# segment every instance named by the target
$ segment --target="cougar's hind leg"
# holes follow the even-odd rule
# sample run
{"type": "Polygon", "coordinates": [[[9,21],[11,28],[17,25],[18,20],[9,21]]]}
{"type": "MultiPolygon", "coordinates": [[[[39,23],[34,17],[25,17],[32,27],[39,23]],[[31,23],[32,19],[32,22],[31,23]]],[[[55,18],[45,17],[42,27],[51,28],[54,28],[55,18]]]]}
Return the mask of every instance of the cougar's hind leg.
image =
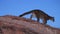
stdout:
{"type": "Polygon", "coordinates": [[[31,14],[30,19],[32,19],[33,15],[32,16],[31,14]]]}
{"type": "Polygon", "coordinates": [[[37,21],[38,23],[40,19],[37,17],[37,21]]]}

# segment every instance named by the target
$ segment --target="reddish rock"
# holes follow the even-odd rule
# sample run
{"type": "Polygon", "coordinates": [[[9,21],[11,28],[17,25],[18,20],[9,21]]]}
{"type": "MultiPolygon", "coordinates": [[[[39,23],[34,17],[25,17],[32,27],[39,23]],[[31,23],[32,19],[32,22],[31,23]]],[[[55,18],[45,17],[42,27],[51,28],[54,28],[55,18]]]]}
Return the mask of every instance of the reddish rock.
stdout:
{"type": "Polygon", "coordinates": [[[7,15],[5,16],[0,16],[0,34],[60,34],[60,29],[51,27],[52,26],[46,25],[40,24],[40,23],[33,20],[28,19],[19,17],[17,16],[11,16],[7,15]]]}

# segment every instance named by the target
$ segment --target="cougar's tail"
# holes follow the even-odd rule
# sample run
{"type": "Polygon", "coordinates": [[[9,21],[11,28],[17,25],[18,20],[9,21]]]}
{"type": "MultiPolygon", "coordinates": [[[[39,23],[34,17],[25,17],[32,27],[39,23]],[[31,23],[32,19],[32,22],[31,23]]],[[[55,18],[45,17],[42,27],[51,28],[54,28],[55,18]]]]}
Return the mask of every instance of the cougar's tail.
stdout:
{"type": "Polygon", "coordinates": [[[32,11],[28,11],[30,12],[26,12],[18,16],[21,17],[28,14],[32,13],[32,11]]]}

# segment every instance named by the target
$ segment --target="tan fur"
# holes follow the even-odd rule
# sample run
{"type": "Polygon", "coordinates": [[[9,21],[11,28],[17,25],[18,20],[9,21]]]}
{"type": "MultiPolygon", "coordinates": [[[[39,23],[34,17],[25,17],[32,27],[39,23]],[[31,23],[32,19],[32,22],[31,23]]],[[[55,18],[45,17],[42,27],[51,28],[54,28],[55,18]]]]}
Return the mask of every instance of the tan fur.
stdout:
{"type": "Polygon", "coordinates": [[[22,16],[27,14],[32,13],[30,19],[32,19],[32,17],[36,17],[38,22],[39,22],[40,18],[41,19],[43,20],[43,24],[46,24],[47,22],[47,20],[51,20],[54,21],[54,17],[52,17],[47,14],[41,10],[32,10],[30,11],[25,13],[19,16],[23,17],[22,16]]]}

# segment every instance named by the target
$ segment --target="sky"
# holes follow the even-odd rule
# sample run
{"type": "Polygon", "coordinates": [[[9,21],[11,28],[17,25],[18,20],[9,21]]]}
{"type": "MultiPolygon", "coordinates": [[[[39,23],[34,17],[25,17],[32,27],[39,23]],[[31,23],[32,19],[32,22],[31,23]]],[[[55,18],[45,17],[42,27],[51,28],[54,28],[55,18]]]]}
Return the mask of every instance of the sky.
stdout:
{"type": "MultiPolygon", "coordinates": [[[[49,15],[54,17],[55,18],[55,22],[53,22],[49,20],[47,24],[51,26],[56,28],[60,28],[60,0],[0,0],[0,16],[9,15],[19,16],[19,15],[23,14],[23,13],[31,10],[38,9],[42,10],[49,15]]],[[[25,17],[28,18],[28,16],[31,17],[28,15],[25,17]]]]}

